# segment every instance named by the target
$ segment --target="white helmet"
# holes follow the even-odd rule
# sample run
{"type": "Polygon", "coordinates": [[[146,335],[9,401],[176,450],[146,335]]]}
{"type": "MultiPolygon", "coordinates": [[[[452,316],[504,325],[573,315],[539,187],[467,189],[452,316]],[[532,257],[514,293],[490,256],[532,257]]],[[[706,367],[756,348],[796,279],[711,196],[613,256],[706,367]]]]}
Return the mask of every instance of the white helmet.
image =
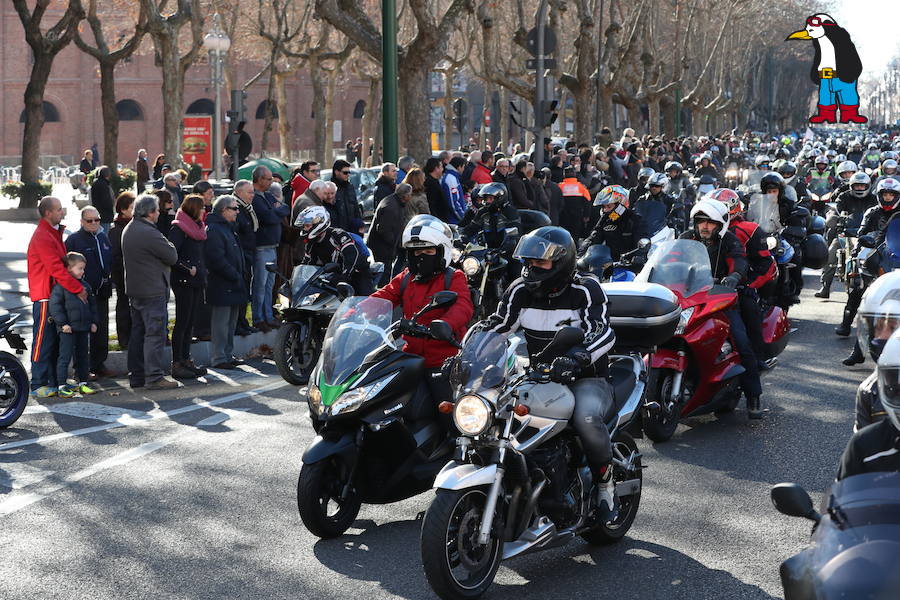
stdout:
{"type": "Polygon", "coordinates": [[[880,179],[876,187],[876,195],[882,209],[887,210],[892,210],[897,207],[900,202],[900,182],[899,182],[891,177],[887,177],[880,179]],[[886,191],[894,193],[894,199],[892,203],[888,204],[882,201],[882,193],[886,191]]]}
{"type": "Polygon", "coordinates": [[[860,348],[864,351],[868,351],[873,360],[878,360],[887,340],[900,326],[900,271],[892,271],[876,279],[868,288],[862,298],[857,317],[857,334],[860,348]]]}
{"type": "Polygon", "coordinates": [[[719,201],[703,197],[700,201],[696,202],[691,210],[690,215],[692,223],[698,215],[702,215],[721,224],[718,234],[722,238],[728,229],[728,221],[729,211],[727,206],[723,203],[719,201]]]}
{"type": "Polygon", "coordinates": [[[299,235],[302,239],[308,237],[312,239],[318,238],[322,234],[331,226],[331,218],[329,213],[323,206],[311,206],[301,211],[298,215],[294,223],[295,227],[299,228],[299,235]]]}
{"type": "Polygon", "coordinates": [[[876,371],[878,382],[878,394],[888,418],[896,429],[900,431],[900,331],[895,331],[887,341],[877,363],[876,371]]]}
{"type": "Polygon", "coordinates": [[[821,154],[814,159],[814,164],[816,165],[821,164],[825,164],[826,166],[830,163],[828,159],[824,154],[821,154]]]}
{"type": "Polygon", "coordinates": [[[883,162],[881,166],[882,174],[887,175],[892,175],[896,174],[896,171],[898,167],[897,161],[893,159],[888,159],[883,162]],[[887,173],[886,170],[889,169],[894,169],[894,173],[887,173]]]}
{"type": "Polygon", "coordinates": [[[841,175],[842,173],[849,172],[854,173],[858,171],[858,168],[855,162],[849,160],[845,160],[838,165],[837,170],[838,175],[841,175]]]}
{"type": "Polygon", "coordinates": [[[647,181],[647,186],[665,186],[669,180],[665,173],[655,173],[649,177],[647,181]]]}
{"type": "Polygon", "coordinates": [[[439,271],[443,271],[450,264],[452,257],[452,247],[453,233],[449,226],[436,217],[428,214],[422,214],[412,218],[407,224],[402,233],[401,244],[404,249],[411,250],[419,248],[429,248],[434,247],[438,249],[443,265],[439,271]]]}
{"type": "Polygon", "coordinates": [[[871,177],[863,171],[858,171],[849,178],[848,183],[850,186],[850,191],[852,195],[857,197],[862,198],[868,195],[871,187],[871,177]],[[865,189],[856,189],[855,185],[865,184],[865,189]]]}

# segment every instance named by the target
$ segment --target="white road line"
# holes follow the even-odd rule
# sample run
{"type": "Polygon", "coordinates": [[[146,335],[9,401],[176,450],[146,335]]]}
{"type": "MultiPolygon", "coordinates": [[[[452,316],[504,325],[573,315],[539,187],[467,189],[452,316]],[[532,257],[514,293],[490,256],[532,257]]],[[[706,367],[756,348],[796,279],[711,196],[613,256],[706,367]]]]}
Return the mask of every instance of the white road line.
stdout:
{"type": "Polygon", "coordinates": [[[167,411],[156,409],[146,412],[148,418],[136,419],[131,419],[100,425],[23,440],[8,442],[0,444],[0,451],[37,444],[44,444],[50,442],[94,433],[120,427],[145,425],[158,419],[171,417],[176,415],[216,406],[230,402],[263,394],[288,385],[285,381],[281,380],[250,390],[229,395],[213,400],[188,405],[167,411]]]}

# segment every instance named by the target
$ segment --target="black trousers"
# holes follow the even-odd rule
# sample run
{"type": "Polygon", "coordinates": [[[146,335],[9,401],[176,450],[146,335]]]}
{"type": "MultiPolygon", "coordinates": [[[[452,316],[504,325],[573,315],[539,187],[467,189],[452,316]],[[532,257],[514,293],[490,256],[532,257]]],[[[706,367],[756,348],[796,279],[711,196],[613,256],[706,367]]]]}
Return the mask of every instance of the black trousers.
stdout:
{"type": "Polygon", "coordinates": [[[172,350],[173,362],[178,362],[190,359],[190,350],[192,335],[204,295],[203,288],[175,284],[172,287],[176,301],[175,322],[172,334],[172,350]]]}
{"type": "Polygon", "coordinates": [[[109,302],[112,289],[111,284],[107,283],[99,288],[95,297],[98,315],[97,330],[95,333],[91,333],[89,339],[90,371],[95,373],[103,368],[109,352],[109,302]]]}
{"type": "Polygon", "coordinates": [[[762,328],[763,314],[758,301],[758,296],[756,290],[751,288],[743,288],[738,295],[740,312],[752,347],[757,359],[761,361],[766,359],[766,354],[765,345],[762,328]]]}
{"type": "Polygon", "coordinates": [[[123,351],[128,348],[132,326],[131,311],[129,303],[129,299],[125,292],[124,285],[116,285],[116,297],[115,312],[116,330],[120,347],[123,351]]]}

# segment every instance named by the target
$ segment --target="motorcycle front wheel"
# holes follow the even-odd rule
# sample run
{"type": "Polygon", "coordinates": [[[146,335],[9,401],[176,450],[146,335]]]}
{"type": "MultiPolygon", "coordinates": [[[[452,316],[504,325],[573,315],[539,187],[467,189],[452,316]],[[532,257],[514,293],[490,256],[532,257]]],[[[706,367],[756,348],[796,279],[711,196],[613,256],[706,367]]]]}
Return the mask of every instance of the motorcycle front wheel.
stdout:
{"type": "Polygon", "coordinates": [[[297,490],[298,511],[304,524],[310,532],[320,538],[332,538],[342,535],[354,522],[361,507],[361,502],[357,494],[351,491],[347,498],[341,499],[342,491],[345,485],[348,471],[337,456],[319,462],[303,465],[298,479],[297,490]]]}
{"type": "Polygon", "coordinates": [[[650,369],[647,386],[647,400],[656,402],[659,406],[658,410],[644,413],[642,420],[643,429],[645,434],[651,440],[658,443],[668,441],[676,431],[680,415],[681,403],[671,400],[672,390],[676,371],[669,369],[650,369]]]}
{"type": "MultiPolygon", "coordinates": [[[[617,484],[628,480],[637,479],[639,483],[637,491],[626,496],[619,496],[619,503],[618,515],[614,521],[599,524],[596,528],[581,534],[582,538],[590,544],[595,545],[608,545],[616,543],[622,539],[631,527],[637,515],[641,497],[642,485],[642,468],[640,456],[636,456],[631,469],[625,469],[617,463],[614,464],[613,477],[617,484]]],[[[618,432],[612,441],[613,455],[616,459],[624,462],[634,453],[639,452],[634,438],[623,432],[618,432]]]]}
{"type": "Polygon", "coordinates": [[[17,358],[5,352],[0,352],[0,428],[5,428],[10,426],[18,420],[26,407],[29,397],[29,379],[25,368],[17,358]]]}
{"type": "Polygon", "coordinates": [[[278,330],[273,355],[279,373],[284,380],[294,385],[303,385],[309,382],[310,373],[318,360],[321,342],[312,332],[308,322],[286,322],[278,330]]]}
{"type": "MultiPolygon", "coordinates": [[[[480,546],[476,543],[479,528],[483,518],[488,488],[482,487],[459,490],[437,490],[435,498],[426,513],[423,523],[420,543],[424,570],[430,585],[437,595],[446,600],[474,599],[482,596],[491,585],[501,560],[503,541],[493,536],[486,545],[480,546]]],[[[502,530],[495,521],[495,530],[502,530]]]]}

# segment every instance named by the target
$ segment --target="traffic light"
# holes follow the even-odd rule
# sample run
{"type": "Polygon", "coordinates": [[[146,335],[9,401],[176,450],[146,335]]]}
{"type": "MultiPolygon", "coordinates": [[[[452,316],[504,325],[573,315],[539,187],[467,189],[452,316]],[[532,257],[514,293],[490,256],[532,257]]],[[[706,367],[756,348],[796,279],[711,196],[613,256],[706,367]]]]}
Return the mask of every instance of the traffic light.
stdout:
{"type": "Polygon", "coordinates": [[[237,89],[231,91],[231,110],[229,111],[229,116],[233,121],[235,125],[246,120],[246,116],[247,108],[245,102],[247,98],[247,93],[243,90],[237,89]]]}
{"type": "Polygon", "coordinates": [[[559,100],[544,100],[542,108],[543,122],[545,126],[550,126],[557,120],[559,113],[558,107],[559,105],[559,100]]]}

